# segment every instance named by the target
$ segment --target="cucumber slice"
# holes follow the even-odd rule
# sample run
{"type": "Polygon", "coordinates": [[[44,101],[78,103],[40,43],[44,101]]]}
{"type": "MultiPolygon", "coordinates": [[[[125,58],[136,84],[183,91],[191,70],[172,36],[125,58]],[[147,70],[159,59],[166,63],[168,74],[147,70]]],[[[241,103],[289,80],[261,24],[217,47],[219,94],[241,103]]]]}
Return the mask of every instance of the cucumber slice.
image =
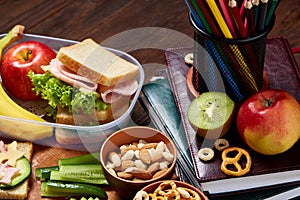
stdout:
{"type": "Polygon", "coordinates": [[[86,154],[81,156],[71,157],[73,158],[60,159],[58,162],[59,168],[62,165],[69,165],[92,164],[96,164],[100,163],[99,154],[100,154],[99,152],[95,152],[95,153],[86,154]]]}
{"type": "Polygon", "coordinates": [[[106,199],[108,198],[106,192],[98,186],[80,183],[68,183],[56,181],[48,181],[46,182],[42,182],[41,189],[41,196],[44,197],[59,197],[80,196],[93,196],[106,199]]]}
{"type": "Polygon", "coordinates": [[[101,165],[99,164],[83,164],[79,165],[62,165],[60,166],[58,171],[56,170],[52,170],[50,176],[50,180],[70,181],[94,184],[108,184],[108,183],[104,175],[104,173],[101,165]]]}
{"type": "Polygon", "coordinates": [[[51,171],[55,170],[59,170],[59,167],[57,166],[53,166],[49,167],[37,168],[35,170],[35,176],[37,180],[43,181],[48,180],[50,179],[50,175],[51,171]]]}
{"type": "Polygon", "coordinates": [[[51,175],[50,180],[70,182],[85,183],[89,184],[104,185],[108,185],[108,183],[105,177],[96,177],[90,176],[91,177],[83,176],[77,175],[79,176],[77,176],[73,174],[66,174],[59,171],[51,171],[51,175]]]}
{"type": "Polygon", "coordinates": [[[19,159],[18,159],[16,163],[16,167],[20,169],[19,174],[19,175],[12,179],[11,183],[8,185],[4,184],[0,184],[0,188],[4,188],[13,187],[19,184],[29,177],[29,176],[31,173],[31,168],[30,163],[28,159],[24,157],[23,157],[19,159]]]}

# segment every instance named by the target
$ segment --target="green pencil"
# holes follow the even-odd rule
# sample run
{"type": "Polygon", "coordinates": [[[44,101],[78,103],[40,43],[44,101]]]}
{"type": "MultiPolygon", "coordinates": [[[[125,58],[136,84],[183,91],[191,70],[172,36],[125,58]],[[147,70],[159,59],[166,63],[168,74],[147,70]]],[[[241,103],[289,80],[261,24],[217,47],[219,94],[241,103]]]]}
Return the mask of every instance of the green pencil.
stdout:
{"type": "Polygon", "coordinates": [[[279,0],[271,0],[267,13],[267,15],[265,21],[265,26],[268,26],[272,17],[279,2],[279,0]]]}
{"type": "Polygon", "coordinates": [[[210,34],[213,34],[213,32],[210,26],[202,12],[200,8],[195,0],[191,0],[192,3],[199,17],[206,29],[210,34]]]}

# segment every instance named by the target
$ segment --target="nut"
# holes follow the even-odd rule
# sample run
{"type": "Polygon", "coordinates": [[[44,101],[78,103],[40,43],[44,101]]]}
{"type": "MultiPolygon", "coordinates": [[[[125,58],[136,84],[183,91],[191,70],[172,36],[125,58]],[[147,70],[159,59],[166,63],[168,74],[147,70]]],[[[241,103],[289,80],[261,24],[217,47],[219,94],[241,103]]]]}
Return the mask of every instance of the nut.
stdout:
{"type": "Polygon", "coordinates": [[[135,166],[135,162],[131,160],[125,160],[121,162],[121,171],[123,171],[128,168],[131,167],[135,166]]]}
{"type": "Polygon", "coordinates": [[[154,142],[148,143],[144,140],[139,140],[138,142],[134,142],[130,144],[125,144],[119,147],[119,150],[109,153],[108,160],[105,166],[114,174],[119,177],[128,180],[136,181],[147,180],[151,179],[154,177],[160,176],[167,171],[169,166],[174,159],[174,156],[169,150],[164,142],[154,142]]]}
{"type": "Polygon", "coordinates": [[[151,158],[152,162],[157,162],[162,160],[163,159],[163,155],[161,154],[159,154],[155,152],[152,156],[151,158]]]}
{"type": "Polygon", "coordinates": [[[152,174],[154,174],[158,171],[160,166],[159,162],[154,162],[156,163],[151,164],[148,168],[147,170],[152,174]]]}
{"type": "Polygon", "coordinates": [[[155,150],[156,153],[158,154],[162,154],[165,150],[165,143],[163,142],[159,142],[156,147],[155,150]]]}
{"type": "Polygon", "coordinates": [[[151,157],[147,149],[143,148],[142,148],[139,153],[139,159],[145,163],[148,164],[152,163],[151,162],[151,157]]]}
{"type": "Polygon", "coordinates": [[[156,178],[164,174],[165,172],[166,174],[167,169],[163,170],[161,170],[156,172],[153,176],[153,178],[156,178]]]}
{"type": "Polygon", "coordinates": [[[134,156],[134,150],[131,149],[131,150],[126,151],[124,155],[121,157],[121,161],[130,160],[132,160],[134,156]]]}
{"type": "Polygon", "coordinates": [[[143,149],[147,149],[156,148],[156,147],[158,143],[147,143],[141,148],[143,149]]]}
{"type": "Polygon", "coordinates": [[[121,164],[121,160],[119,155],[115,152],[110,152],[109,156],[109,160],[112,162],[115,167],[119,167],[121,164]]]}
{"type": "Polygon", "coordinates": [[[143,164],[145,163],[140,160],[135,160],[134,163],[137,168],[146,169],[147,167],[147,165],[145,164],[143,164]]]}
{"type": "Polygon", "coordinates": [[[119,172],[117,173],[118,177],[123,178],[127,180],[131,180],[133,177],[134,176],[130,173],[124,172],[119,172]]]}
{"type": "Polygon", "coordinates": [[[152,179],[152,175],[149,171],[142,169],[136,169],[132,171],[131,174],[135,177],[139,179],[147,180],[152,179]]]}
{"type": "Polygon", "coordinates": [[[173,161],[174,157],[174,155],[169,152],[163,152],[162,154],[163,158],[166,158],[164,159],[170,162],[173,161]]]}

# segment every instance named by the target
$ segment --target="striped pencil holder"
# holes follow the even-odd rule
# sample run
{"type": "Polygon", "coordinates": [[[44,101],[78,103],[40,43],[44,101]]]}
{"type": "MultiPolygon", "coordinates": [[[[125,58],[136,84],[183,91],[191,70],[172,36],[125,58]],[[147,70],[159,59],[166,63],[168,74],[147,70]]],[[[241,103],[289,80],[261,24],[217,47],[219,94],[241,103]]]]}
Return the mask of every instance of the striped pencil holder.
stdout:
{"type": "Polygon", "coordinates": [[[225,92],[236,102],[241,102],[264,87],[264,64],[267,36],[274,26],[275,18],[274,15],[268,27],[266,27],[264,31],[252,37],[244,39],[229,39],[217,37],[208,33],[196,23],[192,15],[190,13],[189,18],[194,30],[194,60],[192,78],[192,84],[195,90],[200,94],[206,91],[214,91],[225,92]]]}

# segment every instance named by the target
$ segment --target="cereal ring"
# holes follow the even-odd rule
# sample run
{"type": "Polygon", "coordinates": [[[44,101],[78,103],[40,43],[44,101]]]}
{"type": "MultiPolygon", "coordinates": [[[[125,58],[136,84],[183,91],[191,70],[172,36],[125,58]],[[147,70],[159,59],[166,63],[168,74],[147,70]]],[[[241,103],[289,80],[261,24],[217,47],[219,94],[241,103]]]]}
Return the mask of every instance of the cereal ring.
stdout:
{"type": "Polygon", "coordinates": [[[241,176],[249,172],[251,167],[252,161],[250,156],[248,152],[245,150],[241,148],[237,147],[231,147],[223,150],[222,155],[222,160],[221,169],[225,174],[233,176],[241,176]],[[244,168],[243,169],[241,165],[239,162],[242,156],[245,156],[246,160],[246,164],[244,168]],[[233,157],[229,157],[227,154],[230,152],[232,152],[235,151],[238,153],[233,157]],[[227,168],[227,165],[233,165],[236,169],[237,170],[232,170],[227,168]]]}
{"type": "Polygon", "coordinates": [[[185,63],[189,65],[193,65],[193,53],[190,53],[188,54],[184,57],[185,63]]]}
{"type": "Polygon", "coordinates": [[[201,148],[198,152],[198,156],[201,160],[205,161],[209,161],[210,160],[214,157],[214,151],[210,148],[201,148]]]}
{"type": "Polygon", "coordinates": [[[220,139],[222,138],[218,139],[217,139],[214,144],[214,146],[218,151],[222,151],[227,148],[229,147],[229,142],[225,139],[220,139]]]}

